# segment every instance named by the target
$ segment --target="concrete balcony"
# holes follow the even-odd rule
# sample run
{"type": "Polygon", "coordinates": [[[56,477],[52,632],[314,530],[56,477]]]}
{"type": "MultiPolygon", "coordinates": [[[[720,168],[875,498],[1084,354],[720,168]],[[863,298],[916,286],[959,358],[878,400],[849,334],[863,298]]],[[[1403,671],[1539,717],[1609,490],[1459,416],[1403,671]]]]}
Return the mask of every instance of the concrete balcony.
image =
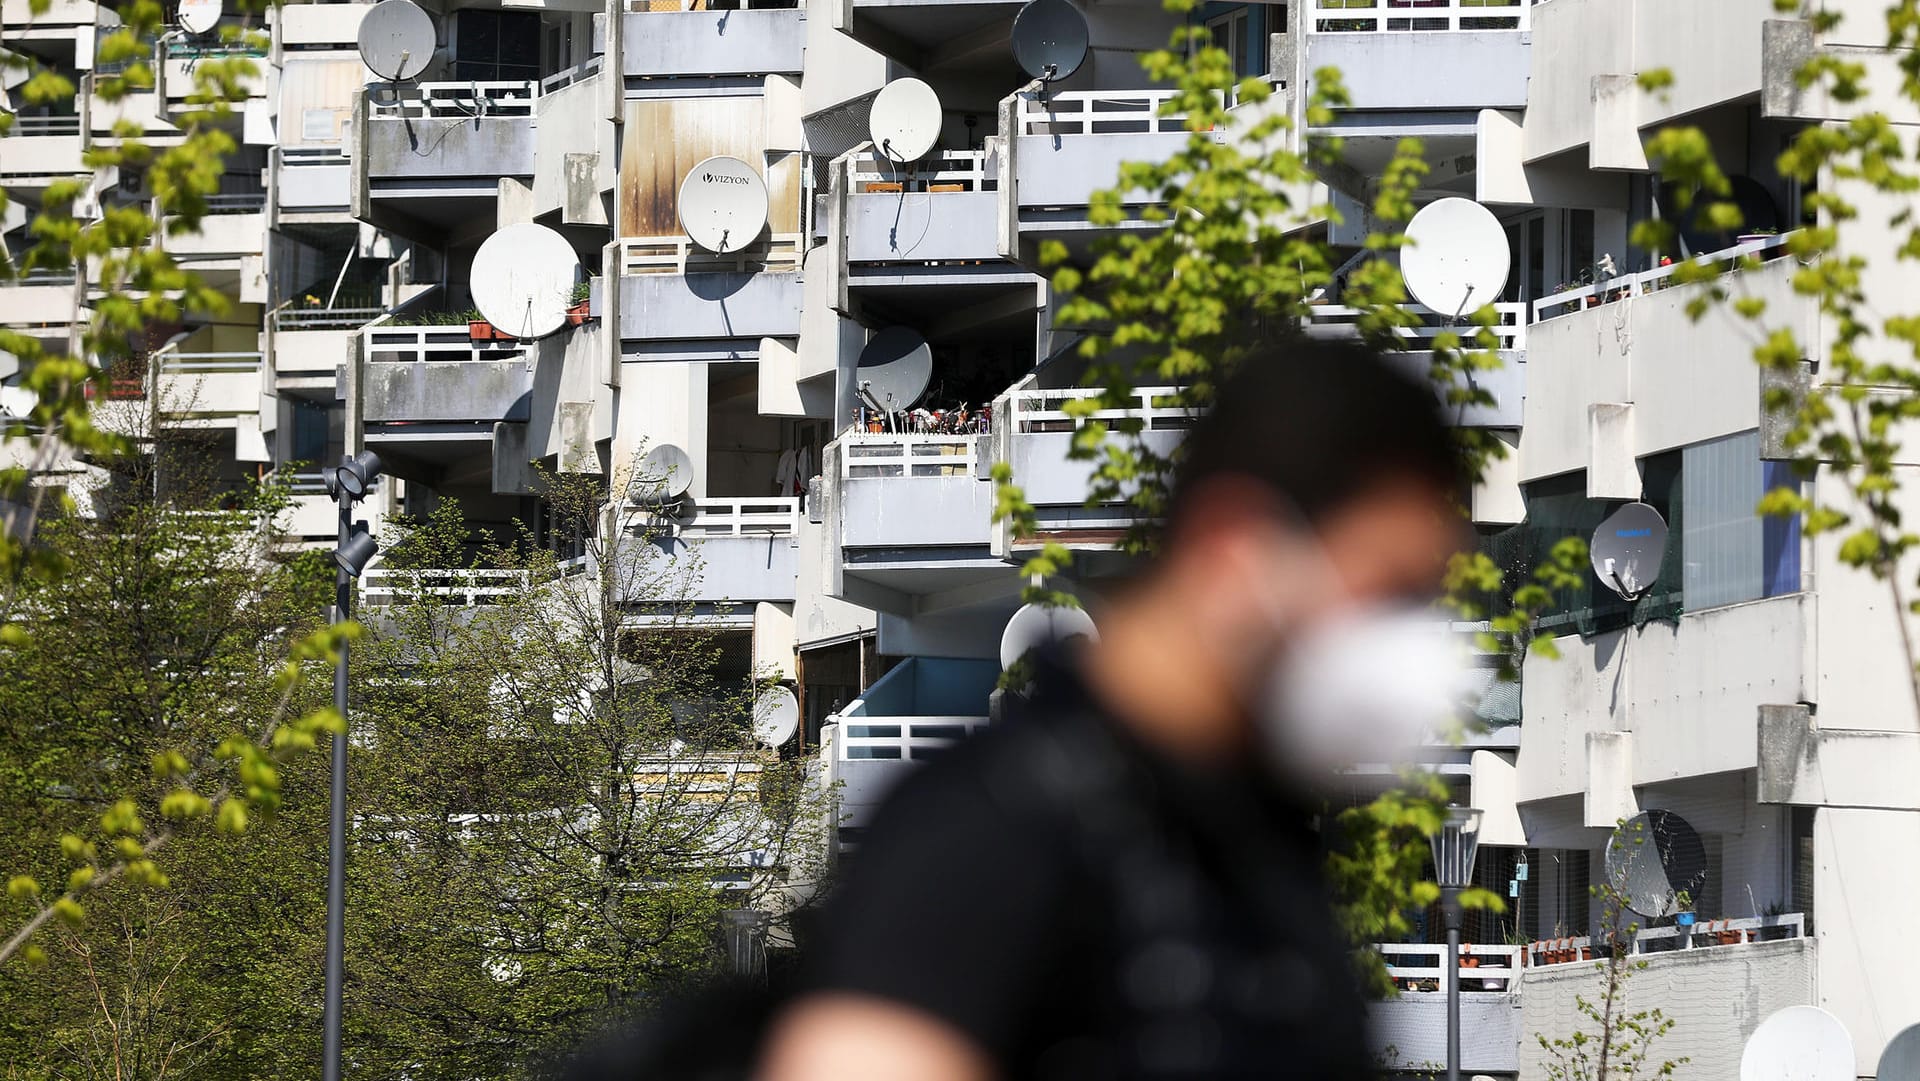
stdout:
{"type": "Polygon", "coordinates": [[[205,103],[192,100],[200,94],[194,72],[195,65],[206,60],[244,59],[252,63],[253,71],[240,80],[246,92],[247,102],[231,101],[222,106],[232,110],[232,123],[237,127],[243,109],[249,109],[254,101],[265,102],[277,85],[277,72],[264,49],[247,43],[212,43],[202,44],[176,40],[167,42],[165,55],[155,72],[155,91],[167,119],[177,119],[206,108],[205,103]]]}
{"type": "Polygon", "coordinates": [[[987,723],[989,698],[1000,674],[998,664],[991,661],[912,657],[896,666],[829,722],[822,734],[825,781],[830,786],[838,782],[838,841],[841,847],[854,843],[894,784],[911,771],[915,762],[928,760],[987,723]]]}
{"type": "Polygon", "coordinates": [[[191,428],[230,429],[241,427],[243,419],[258,420],[264,390],[262,353],[255,352],[203,352],[185,353],[167,349],[155,353],[149,393],[154,397],[156,414],[166,426],[191,428]]]}
{"type": "Polygon", "coordinates": [[[83,142],[80,117],[76,116],[17,116],[8,134],[0,140],[0,184],[10,189],[41,189],[54,180],[73,177],[88,171],[83,160],[83,142]]]}
{"type": "Polygon", "coordinates": [[[799,73],[802,69],[806,33],[804,4],[744,0],[732,10],[696,10],[691,0],[624,0],[622,6],[621,71],[629,80],[674,77],[715,78],[799,73]]]}
{"type": "Polygon", "coordinates": [[[359,24],[372,4],[329,4],[308,3],[283,5],[272,10],[276,43],[283,48],[308,48],[331,47],[345,49],[352,48],[357,44],[359,24]]]}
{"type": "MultiPolygon", "coordinates": [[[[1535,321],[1527,332],[1524,481],[1580,469],[1603,470],[1606,458],[1636,458],[1765,426],[1769,417],[1761,401],[1768,379],[1752,358],[1754,327],[1725,306],[1715,305],[1697,322],[1688,315],[1687,306],[1717,284],[1736,296],[1754,296],[1767,302],[1765,325],[1791,327],[1802,342],[1819,342],[1817,303],[1794,292],[1792,278],[1799,264],[1791,258],[1773,258],[1754,268],[1734,271],[1714,283],[1677,286],[1671,282],[1674,267],[1662,267],[1545,297],[1533,303],[1535,321]],[[1615,411],[1629,422],[1604,430],[1594,428],[1593,411],[1599,405],[1615,411]]],[[[1775,237],[1700,256],[1703,261],[1726,263],[1738,256],[1783,254],[1785,239],[1775,237]]]]}
{"type": "Polygon", "coordinates": [[[1530,4],[1525,0],[1307,0],[1307,72],[1333,66],[1340,71],[1355,111],[1520,109],[1527,105],[1530,46],[1530,4]],[[1409,73],[1446,72],[1444,79],[1409,73]]]}
{"type": "Polygon", "coordinates": [[[1631,806],[1633,786],[1755,769],[1759,766],[1761,709],[1814,701],[1815,602],[1812,593],[1789,594],[1682,614],[1674,622],[1655,622],[1640,628],[1557,638],[1562,660],[1527,659],[1522,675],[1526,691],[1520,737],[1518,800],[1522,802],[1585,794],[1590,809],[1588,826],[1611,825],[1620,800],[1631,806]],[[1617,684],[1630,663],[1631,680],[1617,684]]]}
{"type": "MultiPolygon", "coordinates": [[[[1013,235],[1002,235],[1000,248],[1009,257],[1031,265],[1041,239],[1057,238],[1075,249],[1098,230],[1086,220],[1092,193],[1115,186],[1122,163],[1164,161],[1184,147],[1190,135],[1184,117],[1160,115],[1172,92],[1161,90],[1126,90],[1107,92],[1061,92],[1043,98],[1033,93],[1018,93],[1001,102],[1001,149],[999,190],[1008,203],[1013,235]]],[[[1122,204],[1133,209],[1153,201],[1150,192],[1123,192],[1122,204]]]]}
{"type": "Polygon", "coordinates": [[[5,0],[0,6],[0,25],[4,25],[5,32],[0,39],[12,39],[19,35],[31,36],[37,31],[46,31],[58,28],[93,27],[99,11],[97,5],[88,0],[53,0],[44,12],[35,12],[29,0],[5,0]]]}
{"type": "Polygon", "coordinates": [[[271,150],[269,167],[274,175],[273,221],[275,225],[351,221],[352,163],[342,147],[316,147],[284,148],[276,147],[271,150]]]}
{"type": "Polygon", "coordinates": [[[366,442],[396,465],[396,472],[412,476],[445,476],[455,469],[490,474],[497,423],[524,422],[530,418],[534,376],[532,359],[513,342],[473,342],[466,327],[378,327],[360,331],[359,398],[366,442]]]}
{"type": "Polygon", "coordinates": [[[166,250],[182,262],[236,261],[244,256],[258,256],[264,251],[267,229],[265,193],[216,194],[208,198],[209,210],[194,231],[166,235],[164,242],[166,250]]]}
{"type": "Polygon", "coordinates": [[[850,265],[1001,262],[996,241],[999,194],[998,157],[989,151],[945,151],[907,171],[867,150],[849,157],[844,171],[835,171],[836,201],[844,196],[844,205],[835,208],[844,214],[846,259],[850,265]]]}
{"type": "Polygon", "coordinates": [[[478,222],[492,225],[500,181],[504,176],[530,182],[535,172],[535,106],[540,90],[535,82],[423,83],[393,91],[370,88],[355,95],[352,207],[354,216],[413,239],[439,243],[451,232],[478,222]]]}
{"type": "Polygon", "coordinates": [[[1176,404],[1176,388],[1136,388],[1129,405],[1077,417],[1067,412],[1068,403],[1101,397],[1100,390],[1079,387],[1042,389],[1030,379],[996,401],[993,410],[993,459],[1011,464],[1014,477],[1037,510],[1039,535],[1029,538],[995,538],[999,554],[1047,541],[1095,549],[1114,548],[1137,521],[1135,511],[1123,502],[1087,507],[1088,492],[1096,463],[1072,460],[1068,455],[1075,432],[1089,420],[1141,422],[1146,446],[1158,454],[1170,454],[1195,419],[1195,413],[1176,404]]]}
{"type": "MultiPolygon", "coordinates": [[[[1376,946],[1397,989],[1398,997],[1368,1004],[1368,1029],[1373,1051],[1387,1068],[1423,1072],[1447,1061],[1446,945],[1442,944],[1383,944],[1376,946]]],[[[1521,1012],[1518,1007],[1524,951],[1518,946],[1472,945],[1473,967],[1460,966],[1454,971],[1461,988],[1461,1072],[1511,1074],[1517,1069],[1521,1041],[1532,1037],[1521,1029],[1521,1012]]]]}
{"type": "MultiPolygon", "coordinates": [[[[1508,429],[1521,428],[1526,392],[1526,368],[1528,333],[1528,312],[1525,303],[1502,303],[1494,305],[1497,319],[1492,329],[1502,364],[1498,369],[1470,373],[1474,387],[1493,396],[1490,404],[1459,408],[1452,419],[1457,426],[1508,429]]],[[[1429,374],[1433,340],[1448,329],[1446,316],[1414,303],[1404,307],[1421,321],[1421,325],[1401,328],[1398,334],[1405,343],[1404,352],[1389,354],[1389,359],[1412,375],[1423,376],[1429,374]]],[[[1357,309],[1332,305],[1313,305],[1305,326],[1313,337],[1334,338],[1357,336],[1357,323],[1364,313],[1357,309]]],[[[1462,349],[1476,350],[1474,326],[1451,327],[1462,338],[1462,349]]]]}
{"type": "Polygon", "coordinates": [[[735,253],[717,255],[699,250],[685,237],[628,238],[619,242],[617,321],[623,355],[634,360],[721,360],[757,358],[762,338],[791,338],[799,336],[802,301],[800,266],[805,247],[799,234],[773,234],[735,253]]]}
{"type": "Polygon", "coordinates": [[[35,271],[20,279],[0,284],[0,324],[19,332],[45,339],[65,339],[77,320],[84,318],[85,309],[77,307],[79,299],[72,272],[35,271]]]}
{"type": "Polygon", "coordinates": [[[940,609],[943,597],[972,599],[972,592],[987,582],[1009,577],[1009,566],[991,552],[993,491],[986,459],[987,435],[896,435],[847,432],[823,451],[823,521],[829,543],[839,548],[825,582],[827,593],[873,608],[903,614],[940,609]]]}
{"type": "MultiPolygon", "coordinates": [[[[642,540],[624,541],[631,544],[652,543],[660,555],[620,561],[620,572],[632,572],[629,581],[618,584],[629,603],[641,605],[661,599],[658,576],[665,573],[673,584],[666,588],[696,602],[725,609],[740,606],[745,617],[753,615],[753,605],[762,602],[793,603],[797,579],[796,538],[800,509],[797,497],[757,499],[694,499],[648,523],[642,540]],[[673,562],[671,569],[654,564],[659,557],[673,562]]],[[[630,519],[644,511],[629,508],[630,519]]]]}

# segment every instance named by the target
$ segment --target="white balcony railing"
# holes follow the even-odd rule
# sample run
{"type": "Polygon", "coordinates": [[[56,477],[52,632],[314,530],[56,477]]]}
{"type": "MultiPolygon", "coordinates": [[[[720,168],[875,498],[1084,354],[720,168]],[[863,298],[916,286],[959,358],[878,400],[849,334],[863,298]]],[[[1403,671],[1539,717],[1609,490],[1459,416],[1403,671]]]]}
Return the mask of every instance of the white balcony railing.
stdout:
{"type": "Polygon", "coordinates": [[[732,0],[724,5],[708,0],[623,0],[623,11],[636,14],[733,9],[790,9],[796,7],[795,0],[732,0]]]}
{"type": "MultiPolygon", "coordinates": [[[[1805,937],[1805,916],[1794,912],[1784,915],[1699,921],[1686,930],[1677,926],[1666,926],[1643,929],[1635,933],[1632,950],[1636,955],[1679,950],[1735,946],[1805,937]]],[[[1530,967],[1589,962],[1595,957],[1592,939],[1586,935],[1533,942],[1526,947],[1526,964],[1530,967]]]]}
{"type": "Polygon", "coordinates": [[[796,232],[766,236],[734,252],[714,253],[701,249],[685,236],[627,238],[620,241],[619,266],[621,275],[662,274],[681,274],[727,271],[744,272],[761,271],[798,272],[804,256],[803,237],[796,232]]]}
{"type": "Polygon", "coordinates": [[[1061,92],[1047,97],[1025,94],[1018,96],[1017,135],[1063,136],[1139,133],[1181,134],[1187,131],[1184,115],[1161,116],[1161,109],[1177,92],[1169,90],[1061,92]]]}
{"type": "MultiPolygon", "coordinates": [[[[1493,304],[1497,320],[1492,330],[1498,340],[1498,349],[1506,351],[1525,350],[1528,309],[1524,302],[1493,304]]],[[[1307,321],[1310,332],[1329,334],[1343,334],[1342,328],[1356,325],[1364,313],[1359,309],[1335,305],[1313,305],[1307,321]]],[[[1472,348],[1477,327],[1465,320],[1453,328],[1437,325],[1426,325],[1398,328],[1397,333],[1411,345],[1430,342],[1449,328],[1461,336],[1463,347],[1472,348]]],[[[1409,304],[1405,309],[1425,319],[1446,319],[1447,315],[1419,305],[1409,304]]],[[[1418,348],[1430,349],[1430,344],[1418,348]]]]}
{"type": "Polygon", "coordinates": [[[184,353],[163,349],[156,354],[159,370],[164,374],[252,373],[260,370],[263,355],[258,352],[214,352],[184,353]]]}
{"type": "Polygon", "coordinates": [[[242,214],[262,212],[265,208],[267,197],[265,192],[253,192],[249,193],[223,193],[206,196],[207,214],[214,215],[242,214]]]}
{"type": "Polygon", "coordinates": [[[1076,430],[1090,420],[1115,421],[1138,418],[1148,430],[1176,430],[1191,427],[1199,411],[1178,404],[1180,391],[1172,387],[1137,388],[1132,391],[1130,404],[1123,408],[1105,408],[1081,415],[1067,412],[1067,403],[1103,397],[1105,392],[1098,388],[1073,387],[1056,389],[1020,388],[1011,393],[1013,431],[1024,433],[1076,430]]]}
{"type": "Polygon", "coordinates": [[[834,742],[836,757],[842,761],[903,760],[930,757],[952,746],[986,724],[990,718],[977,716],[940,716],[880,717],[842,716],[839,720],[839,732],[834,742]]]}
{"type": "Polygon", "coordinates": [[[842,440],[842,476],[847,479],[977,476],[980,435],[892,435],[850,434],[842,440]]]}
{"type": "Polygon", "coordinates": [[[544,78],[539,82],[539,92],[541,96],[549,95],[599,73],[603,65],[604,56],[595,56],[586,61],[566,70],[544,78]]]}
{"type": "Polygon", "coordinates": [[[498,82],[438,82],[424,83],[399,91],[392,97],[381,99],[368,94],[368,111],[375,117],[402,117],[424,119],[531,118],[541,85],[533,81],[502,81],[498,82]]]}
{"type": "Polygon", "coordinates": [[[1528,0],[1313,0],[1311,25],[1314,32],[1441,31],[1527,30],[1529,26],[1528,0]]]}
{"type": "MultiPolygon", "coordinates": [[[[1490,992],[1501,993],[1513,990],[1524,961],[1522,946],[1473,944],[1459,957],[1456,971],[1462,993],[1490,992]]],[[[1447,948],[1445,944],[1376,944],[1375,949],[1382,956],[1388,975],[1400,991],[1413,993],[1443,991],[1447,948]]]]}
{"type": "Polygon", "coordinates": [[[374,362],[468,361],[513,359],[524,355],[520,345],[513,341],[474,341],[466,325],[399,327],[376,325],[362,330],[363,346],[368,360],[374,362]]]}
{"type": "Polygon", "coordinates": [[[994,164],[985,150],[936,151],[928,158],[907,167],[875,155],[856,158],[853,163],[853,190],[857,193],[948,193],[994,191],[998,187],[994,164]]]}
{"type": "Polygon", "coordinates": [[[675,530],[682,538],[697,539],[724,537],[744,537],[791,536],[797,532],[801,501],[796,497],[768,497],[749,499],[702,499],[694,502],[692,514],[679,519],[675,530]]]}
{"type": "Polygon", "coordinates": [[[353,308],[287,307],[275,310],[272,314],[274,327],[277,332],[292,332],[318,330],[346,330],[363,328],[386,312],[381,308],[353,308]]]}
{"type": "Polygon", "coordinates": [[[73,136],[80,134],[80,120],[78,116],[16,115],[7,135],[22,137],[73,136]]]}
{"type": "Polygon", "coordinates": [[[431,598],[445,604],[469,607],[495,603],[523,592],[529,585],[527,571],[506,569],[442,569],[396,570],[376,565],[365,570],[359,581],[362,604],[367,607],[387,607],[431,598]]]}
{"type": "MultiPolygon", "coordinates": [[[[1545,296],[1533,302],[1533,319],[1537,322],[1608,303],[1648,294],[1668,287],[1674,274],[1685,263],[1674,263],[1638,273],[1619,276],[1545,296]]],[[[1754,255],[1764,260],[1782,256],[1791,233],[1745,241],[1728,248],[1694,257],[1692,263],[1709,265],[1754,255]]]]}

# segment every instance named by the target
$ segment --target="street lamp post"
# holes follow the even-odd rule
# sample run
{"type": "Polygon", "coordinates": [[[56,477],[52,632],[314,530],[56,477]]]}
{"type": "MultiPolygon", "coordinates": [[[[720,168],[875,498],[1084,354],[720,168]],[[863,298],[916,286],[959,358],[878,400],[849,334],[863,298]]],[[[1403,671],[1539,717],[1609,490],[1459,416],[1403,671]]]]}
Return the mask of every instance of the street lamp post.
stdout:
{"type": "MultiPolygon", "coordinates": [[[[323,1081],[340,1081],[343,983],[347,742],[345,724],[348,711],[348,643],[338,641],[334,680],[334,707],[342,720],[343,730],[331,738],[331,759],[323,1055],[323,1081]]],[[[338,468],[322,473],[327,492],[339,505],[338,544],[333,555],[336,566],[336,593],[331,622],[337,624],[351,618],[353,584],[378,549],[366,523],[353,521],[352,511],[382,472],[380,457],[368,450],[357,455],[346,457],[338,468]]]]}
{"type": "Polygon", "coordinates": [[[1462,924],[1461,894],[1470,883],[1477,848],[1482,810],[1449,806],[1441,828],[1432,835],[1431,842],[1447,937],[1446,957],[1442,964],[1447,995],[1447,1081],[1458,1081],[1460,1073],[1460,939],[1462,924]]]}

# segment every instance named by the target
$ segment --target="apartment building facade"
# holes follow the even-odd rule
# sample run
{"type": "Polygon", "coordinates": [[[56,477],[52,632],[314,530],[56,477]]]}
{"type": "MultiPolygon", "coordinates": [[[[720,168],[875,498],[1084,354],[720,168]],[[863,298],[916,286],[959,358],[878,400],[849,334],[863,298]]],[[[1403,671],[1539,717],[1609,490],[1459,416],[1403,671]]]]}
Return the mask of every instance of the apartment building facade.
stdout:
{"type": "MultiPolygon", "coordinates": [[[[1162,160],[1186,138],[1137,60],[1179,25],[1152,0],[1083,0],[1092,48],[1078,72],[1037,95],[1011,52],[1017,0],[483,0],[423,6],[435,23],[435,56],[417,79],[391,83],[367,70],[355,43],[370,4],[291,4],[274,9],[213,216],[174,249],[233,300],[226,315],[159,335],[126,392],[156,402],[162,425],[234,478],[290,470],[296,503],[283,526],[296,542],[327,543],[332,513],[309,469],[367,447],[389,463],[374,517],[459,500],[481,536],[526,526],[557,546],[539,500],[541,468],[628,483],[642,454],[668,443],[686,453],[690,485],[670,511],[632,504],[702,561],[697,601],[744,661],[793,685],[803,717],[792,745],[841,785],[844,844],[903,771],[988,722],[1002,630],[1017,607],[1024,539],[993,522],[991,468],[1011,463],[1048,536],[1079,551],[1076,587],[1097,617],[1102,585],[1127,570],[1113,543],[1127,513],[1085,504],[1087,466],[1067,460],[1078,380],[1036,252],[1053,239],[1084,260],[1098,236],[1087,207],[1124,161],[1162,160]],[[522,342],[470,323],[474,252],[500,227],[545,224],[569,240],[586,268],[578,314],[557,334],[522,342]],[[975,418],[939,431],[868,430],[858,392],[862,349],[888,329],[909,328],[931,349],[929,405],[975,418]],[[768,189],[768,227],[737,251],[706,252],[681,228],[674,197],[692,167],[718,154],[749,162],[768,189]],[[874,96],[908,76],[932,86],[944,111],[935,151],[909,166],[878,152],[868,134],[874,96]]],[[[1592,582],[1541,621],[1563,657],[1527,660],[1520,684],[1488,688],[1485,732],[1429,755],[1462,801],[1486,810],[1479,880],[1510,901],[1469,936],[1505,977],[1468,985],[1467,1070],[1542,1077],[1536,1035],[1571,1032],[1599,907],[1590,895],[1615,821],[1652,808],[1680,814],[1702,835],[1711,873],[1695,908],[1712,936],[1651,928],[1634,995],[1680,1019],[1668,1044],[1703,1076],[1732,1076],[1745,1038],[1775,1008],[1818,1004],[1847,1025],[1865,1078],[1892,1037],[1920,1017],[1907,917],[1920,890],[1920,736],[1886,587],[1841,565],[1834,541],[1752,513],[1762,491],[1790,477],[1747,327],[1724,310],[1689,319],[1698,290],[1628,243],[1628,228],[1666,201],[1643,144],[1658,126],[1682,118],[1708,131],[1748,213],[1749,235],[1688,234],[1686,253],[1759,253],[1731,283],[1816,344],[1832,335],[1776,237],[1799,226],[1801,191],[1774,168],[1786,138],[1857,109],[1798,90],[1792,67],[1822,50],[1877,65],[1882,106],[1903,123],[1875,2],[1824,1],[1848,17],[1826,35],[1758,0],[1287,0],[1206,4],[1190,17],[1297,114],[1320,68],[1341,70],[1352,104],[1308,136],[1343,139],[1328,188],[1345,221],[1304,223],[1347,254],[1364,241],[1370,192],[1399,138],[1418,135],[1432,169],[1418,198],[1468,197],[1495,211],[1512,253],[1497,329],[1505,368],[1485,377],[1495,403],[1461,418],[1511,447],[1469,501],[1488,551],[1514,571],[1627,500],[1653,503],[1673,526],[1662,578],[1631,605],[1592,582]],[[1666,67],[1677,81],[1664,99],[1638,92],[1635,73],[1666,67]]],[[[0,146],[0,179],[18,205],[3,225],[15,251],[38,192],[54,179],[87,175],[100,200],[145,199],[138,174],[88,171],[80,156],[127,118],[164,143],[206,39],[174,34],[156,45],[157,87],[111,106],[85,92],[109,6],[59,0],[42,16],[5,0],[0,47],[73,76],[84,89],[71,111],[24,112],[0,146]]],[[[1412,942],[1383,946],[1405,991],[1375,1017],[1383,1066],[1411,1070],[1440,1059],[1442,949],[1412,942]]],[[[0,285],[0,321],[69,350],[89,302],[85,281],[44,274],[0,285]]],[[[1866,288],[1892,311],[1909,290],[1887,231],[1854,228],[1843,242],[1884,270],[1866,288]]],[[[1186,420],[1142,387],[1136,409],[1159,447],[1176,444],[1186,420]]],[[[1348,316],[1330,296],[1315,329],[1336,334],[1348,316]]]]}

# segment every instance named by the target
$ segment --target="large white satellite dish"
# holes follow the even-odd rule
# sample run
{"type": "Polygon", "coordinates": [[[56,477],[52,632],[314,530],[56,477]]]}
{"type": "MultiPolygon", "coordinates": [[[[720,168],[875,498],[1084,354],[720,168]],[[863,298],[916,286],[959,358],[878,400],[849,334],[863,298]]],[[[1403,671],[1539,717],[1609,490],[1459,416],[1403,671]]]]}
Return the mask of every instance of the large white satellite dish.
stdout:
{"type": "Polygon", "coordinates": [[[1740,1064],[1740,1081],[1851,1081],[1856,1076],[1854,1047],[1846,1028],[1834,1015],[1818,1007],[1801,1005],[1784,1008],[1766,1017],[1746,1043],[1740,1064]]]}
{"type": "Polygon", "coordinates": [[[1097,642],[1099,637],[1095,623],[1084,608],[1035,604],[1026,604],[1015,612],[1004,629],[999,649],[999,657],[1003,670],[1010,668],[1031,650],[1076,638],[1097,642]]]}
{"type": "Polygon", "coordinates": [[[684,449],[672,443],[658,443],[653,446],[642,459],[629,489],[629,497],[633,502],[650,504],[670,501],[684,495],[690,489],[693,479],[693,461],[684,449]]]}
{"type": "Polygon", "coordinates": [[[184,30],[196,35],[204,35],[214,30],[224,12],[223,0],[179,0],[177,11],[179,23],[184,30]]]}
{"type": "Polygon", "coordinates": [[[524,340],[540,338],[564,326],[580,271],[579,258],[569,242],[556,231],[534,223],[519,223],[497,231],[481,244],[474,258],[470,276],[470,289],[476,307],[491,325],[524,340]]]}
{"type": "Polygon", "coordinates": [[[436,33],[431,17],[411,0],[381,0],[363,16],[358,33],[358,47],[364,65],[383,79],[399,82],[417,78],[431,61],[436,46],[436,33]]]}
{"type": "Polygon", "coordinates": [[[685,178],[678,193],[678,212],[683,229],[700,248],[717,253],[738,251],[752,244],[767,226],[768,196],[763,177],[746,162],[729,156],[715,156],[698,163],[685,178]]]}
{"type": "Polygon", "coordinates": [[[909,328],[896,326],[882,329],[864,347],[858,359],[855,375],[857,395],[872,408],[887,413],[904,411],[917,403],[930,384],[932,375],[932,348],[919,333],[909,328]]]}
{"type": "Polygon", "coordinates": [[[1913,1024],[1906,1027],[1889,1042],[1880,1057],[1877,1074],[1880,1081],[1920,1081],[1920,1024],[1913,1024]]]}
{"type": "Polygon", "coordinates": [[[869,116],[870,139],[885,157],[897,162],[917,161],[931,152],[939,137],[943,120],[942,106],[937,94],[930,85],[916,78],[901,78],[888,83],[873,100],[869,116]]]}
{"type": "Polygon", "coordinates": [[[754,708],[754,733],[757,741],[768,747],[777,749],[793,739],[798,730],[800,714],[798,700],[793,690],[785,686],[775,686],[757,697],[754,708]]]}
{"type": "Polygon", "coordinates": [[[1504,288],[1510,268],[1510,251],[1505,232],[1491,211],[1470,199],[1449,197],[1428,204],[1416,213],[1406,228],[1407,245],[1400,250],[1400,267],[1408,289],[1416,301],[1445,316],[1458,316],[1497,300],[1504,288]]]}

